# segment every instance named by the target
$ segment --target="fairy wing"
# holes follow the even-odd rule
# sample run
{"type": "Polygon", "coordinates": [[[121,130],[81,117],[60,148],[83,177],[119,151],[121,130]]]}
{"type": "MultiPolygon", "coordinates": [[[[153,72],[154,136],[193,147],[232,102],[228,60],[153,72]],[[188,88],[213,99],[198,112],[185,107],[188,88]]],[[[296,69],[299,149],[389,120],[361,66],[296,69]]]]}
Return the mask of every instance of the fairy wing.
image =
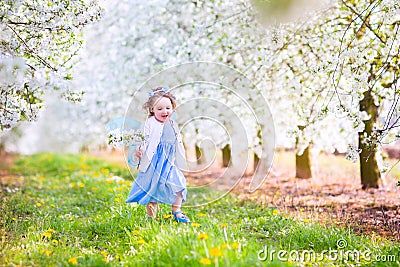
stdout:
{"type": "Polygon", "coordinates": [[[135,130],[140,129],[141,125],[141,123],[134,119],[125,117],[121,117],[110,120],[106,125],[106,129],[108,133],[109,132],[116,129],[126,130],[135,129],[135,130]]]}
{"type": "MultiPolygon", "coordinates": [[[[134,119],[125,117],[121,117],[110,120],[106,125],[106,129],[109,134],[110,132],[118,129],[122,132],[124,130],[128,131],[132,129],[137,130],[141,128],[141,123],[138,121],[134,119]]],[[[133,143],[126,147],[125,151],[128,164],[131,167],[137,167],[139,164],[139,158],[137,158],[135,152],[136,144],[133,143]]]]}

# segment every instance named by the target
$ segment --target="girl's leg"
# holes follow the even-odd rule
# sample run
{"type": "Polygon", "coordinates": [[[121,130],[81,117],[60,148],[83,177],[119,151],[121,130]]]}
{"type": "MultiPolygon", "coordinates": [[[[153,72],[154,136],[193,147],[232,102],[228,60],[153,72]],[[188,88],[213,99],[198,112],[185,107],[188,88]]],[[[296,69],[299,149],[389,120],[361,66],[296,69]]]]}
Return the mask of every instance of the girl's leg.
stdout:
{"type": "Polygon", "coordinates": [[[156,216],[158,205],[156,202],[150,202],[146,205],[146,209],[148,214],[151,218],[155,218],[156,216]]]}
{"type": "Polygon", "coordinates": [[[190,222],[190,219],[184,214],[180,211],[181,206],[183,199],[182,192],[178,192],[176,201],[172,204],[172,212],[175,217],[176,220],[180,222],[184,222],[185,223],[190,222]]]}
{"type": "Polygon", "coordinates": [[[172,212],[175,212],[180,210],[183,198],[182,193],[183,192],[179,192],[178,191],[176,200],[172,205],[172,212]]]}

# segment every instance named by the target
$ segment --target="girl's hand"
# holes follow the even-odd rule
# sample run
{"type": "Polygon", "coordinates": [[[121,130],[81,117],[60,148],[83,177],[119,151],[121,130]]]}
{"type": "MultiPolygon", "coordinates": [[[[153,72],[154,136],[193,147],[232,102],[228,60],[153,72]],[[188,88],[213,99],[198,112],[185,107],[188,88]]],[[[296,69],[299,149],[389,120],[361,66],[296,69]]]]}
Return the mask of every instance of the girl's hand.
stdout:
{"type": "Polygon", "coordinates": [[[136,153],[136,158],[137,156],[140,160],[143,154],[143,151],[141,150],[136,150],[135,155],[136,153]]]}

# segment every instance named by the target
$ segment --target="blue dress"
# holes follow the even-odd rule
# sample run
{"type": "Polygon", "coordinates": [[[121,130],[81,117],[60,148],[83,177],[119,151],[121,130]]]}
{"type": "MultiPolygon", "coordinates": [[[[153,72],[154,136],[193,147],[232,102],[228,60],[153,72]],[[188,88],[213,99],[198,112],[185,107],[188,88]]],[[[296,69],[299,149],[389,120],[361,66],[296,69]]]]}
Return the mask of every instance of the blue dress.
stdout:
{"type": "Polygon", "coordinates": [[[186,180],[182,172],[175,166],[176,140],[175,131],[170,123],[166,122],[163,128],[163,132],[155,154],[154,155],[150,164],[145,172],[139,172],[126,201],[127,203],[134,202],[144,205],[148,204],[150,202],[154,202],[168,204],[173,204],[176,200],[177,196],[177,192],[182,192],[183,202],[186,200],[187,191],[186,184],[186,180]]]}

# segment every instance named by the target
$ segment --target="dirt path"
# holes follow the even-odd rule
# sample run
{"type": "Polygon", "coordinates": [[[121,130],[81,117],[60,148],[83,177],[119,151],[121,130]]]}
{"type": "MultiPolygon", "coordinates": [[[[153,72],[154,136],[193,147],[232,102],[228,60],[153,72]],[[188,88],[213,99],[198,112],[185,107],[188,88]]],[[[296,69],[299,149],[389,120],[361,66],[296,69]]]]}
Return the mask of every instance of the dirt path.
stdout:
{"type": "MultiPolygon", "coordinates": [[[[333,224],[348,227],[361,234],[374,234],[386,237],[391,240],[400,242],[400,188],[396,187],[396,178],[389,175],[384,179],[379,189],[362,190],[357,165],[346,161],[339,157],[330,156],[320,159],[313,171],[313,179],[295,179],[293,160],[285,155],[278,159],[268,177],[257,191],[248,194],[249,185],[252,177],[248,176],[241,179],[239,183],[232,192],[243,199],[261,202],[267,206],[277,207],[282,212],[303,220],[315,220],[325,224],[333,224]]],[[[214,182],[220,176],[223,170],[188,176],[189,185],[200,185],[214,182]]]]}
{"type": "Polygon", "coordinates": [[[10,172],[9,168],[13,165],[15,160],[17,159],[18,155],[14,154],[7,153],[1,150],[0,151],[0,190],[11,190],[9,189],[15,187],[19,187],[21,186],[23,182],[23,178],[15,175],[10,172]]]}

